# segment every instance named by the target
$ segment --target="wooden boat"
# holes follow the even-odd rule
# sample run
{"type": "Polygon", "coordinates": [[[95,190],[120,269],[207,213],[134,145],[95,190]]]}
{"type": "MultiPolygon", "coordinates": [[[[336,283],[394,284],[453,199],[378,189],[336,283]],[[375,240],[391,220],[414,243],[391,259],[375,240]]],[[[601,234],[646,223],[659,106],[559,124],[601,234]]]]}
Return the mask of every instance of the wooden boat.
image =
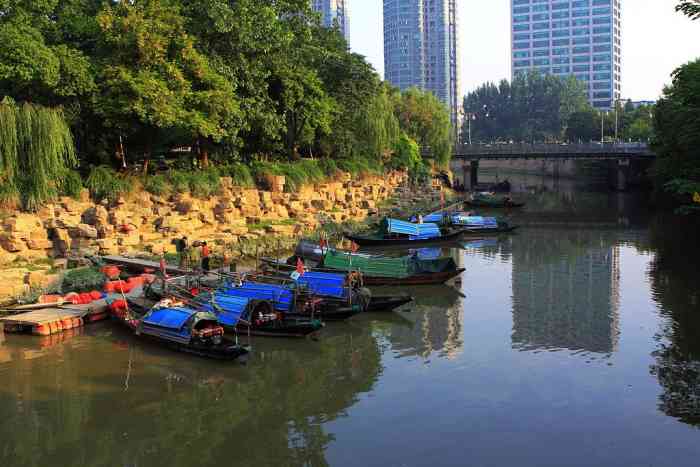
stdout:
{"type": "Polygon", "coordinates": [[[119,300],[110,305],[111,315],[118,321],[133,331],[135,335],[152,340],[175,350],[209,358],[225,360],[235,360],[245,356],[250,352],[250,348],[231,341],[224,337],[224,329],[218,322],[216,315],[205,311],[198,311],[176,303],[162,302],[152,307],[141,306],[138,302],[119,300]]]}
{"type": "Polygon", "coordinates": [[[479,194],[474,194],[471,199],[465,201],[464,204],[466,207],[481,208],[517,208],[524,207],[525,203],[514,202],[509,196],[498,196],[479,194]]]}
{"type": "MultiPolygon", "coordinates": [[[[365,286],[403,286],[426,285],[433,285],[442,284],[462,274],[466,270],[463,268],[455,268],[457,269],[437,272],[420,272],[406,276],[395,277],[374,275],[367,272],[362,272],[362,281],[365,286]]],[[[261,258],[263,269],[266,273],[275,273],[278,271],[294,271],[296,266],[288,263],[292,260],[295,265],[297,256],[293,256],[289,260],[285,261],[268,258],[261,258]]],[[[336,273],[344,270],[325,267],[321,265],[306,265],[308,271],[336,273]]]]}
{"type": "MultiPolygon", "coordinates": [[[[195,295],[185,290],[180,290],[178,295],[194,305],[205,309],[215,314],[219,322],[226,330],[248,335],[268,337],[306,337],[316,334],[321,331],[324,325],[320,320],[307,317],[293,316],[277,313],[270,301],[230,296],[212,291],[195,295]]],[[[140,302],[153,303],[165,297],[163,293],[149,288],[148,294],[151,298],[142,298],[140,302]]]]}
{"type": "Polygon", "coordinates": [[[463,232],[459,229],[454,229],[446,232],[439,237],[428,238],[424,239],[410,239],[404,236],[397,235],[373,236],[363,236],[345,233],[344,237],[354,242],[358,245],[364,247],[381,247],[386,246],[390,247],[401,246],[412,247],[420,245],[433,245],[457,242],[461,237],[463,232]]]}

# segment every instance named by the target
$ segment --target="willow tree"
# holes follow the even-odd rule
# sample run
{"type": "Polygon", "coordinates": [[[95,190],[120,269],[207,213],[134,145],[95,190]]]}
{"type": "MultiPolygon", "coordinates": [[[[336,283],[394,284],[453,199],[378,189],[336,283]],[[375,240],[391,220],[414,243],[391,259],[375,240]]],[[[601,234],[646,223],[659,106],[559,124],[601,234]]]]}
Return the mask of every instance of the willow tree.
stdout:
{"type": "Polygon", "coordinates": [[[0,201],[4,204],[15,204],[19,201],[26,210],[36,210],[59,194],[63,182],[69,177],[70,169],[78,164],[72,134],[61,109],[43,107],[27,103],[18,105],[6,99],[0,105],[0,201]]]}

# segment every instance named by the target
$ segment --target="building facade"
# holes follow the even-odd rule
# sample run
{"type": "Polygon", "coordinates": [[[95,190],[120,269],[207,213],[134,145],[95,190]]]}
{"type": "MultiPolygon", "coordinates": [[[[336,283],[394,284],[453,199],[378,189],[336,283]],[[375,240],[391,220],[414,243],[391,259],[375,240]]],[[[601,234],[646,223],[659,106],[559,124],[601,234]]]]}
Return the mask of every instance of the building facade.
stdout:
{"type": "Polygon", "coordinates": [[[459,77],[460,79],[457,0],[383,0],[384,22],[384,45],[385,79],[402,90],[413,87],[430,91],[450,108],[453,124],[457,122],[461,102],[459,77]]]}
{"type": "Polygon", "coordinates": [[[348,6],[350,0],[312,0],[312,8],[316,11],[321,13],[323,24],[328,28],[337,26],[348,44],[350,43],[350,35],[349,22],[350,18],[349,5],[348,6]]]}
{"type": "Polygon", "coordinates": [[[586,85],[589,99],[593,106],[600,109],[610,109],[621,97],[621,0],[511,0],[511,18],[512,70],[513,77],[528,70],[538,70],[543,73],[564,76],[573,75],[586,85]]]}

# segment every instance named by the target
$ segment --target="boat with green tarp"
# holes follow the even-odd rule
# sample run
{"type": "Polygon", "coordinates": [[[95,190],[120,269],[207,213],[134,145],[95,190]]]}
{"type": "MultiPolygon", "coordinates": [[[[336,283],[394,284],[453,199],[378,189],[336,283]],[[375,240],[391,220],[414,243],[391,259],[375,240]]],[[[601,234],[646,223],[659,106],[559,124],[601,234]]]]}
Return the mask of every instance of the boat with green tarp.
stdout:
{"type": "Polygon", "coordinates": [[[465,201],[465,206],[477,208],[519,208],[525,206],[525,203],[519,202],[515,202],[509,195],[499,196],[489,193],[474,193],[470,200],[465,201]]]}
{"type": "Polygon", "coordinates": [[[298,258],[303,261],[307,270],[322,272],[356,272],[360,274],[364,285],[370,286],[391,285],[413,285],[440,284],[460,275],[466,269],[458,268],[453,258],[445,257],[426,259],[422,259],[417,255],[412,255],[400,257],[391,257],[349,252],[328,248],[322,248],[309,242],[302,241],[297,248],[294,255],[286,261],[263,259],[263,265],[269,271],[289,271],[296,268],[298,258]]]}

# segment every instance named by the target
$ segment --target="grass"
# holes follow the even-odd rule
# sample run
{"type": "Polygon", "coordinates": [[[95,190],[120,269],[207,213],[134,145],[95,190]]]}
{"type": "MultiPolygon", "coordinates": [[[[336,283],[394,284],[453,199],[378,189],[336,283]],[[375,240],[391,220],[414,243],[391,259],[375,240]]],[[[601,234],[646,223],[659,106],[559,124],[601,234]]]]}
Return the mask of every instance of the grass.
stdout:
{"type": "Polygon", "coordinates": [[[106,199],[110,201],[115,201],[118,197],[131,191],[133,184],[127,179],[121,176],[111,168],[106,166],[99,166],[93,168],[90,172],[86,180],[85,185],[89,190],[93,199],[100,201],[106,199]]]}

